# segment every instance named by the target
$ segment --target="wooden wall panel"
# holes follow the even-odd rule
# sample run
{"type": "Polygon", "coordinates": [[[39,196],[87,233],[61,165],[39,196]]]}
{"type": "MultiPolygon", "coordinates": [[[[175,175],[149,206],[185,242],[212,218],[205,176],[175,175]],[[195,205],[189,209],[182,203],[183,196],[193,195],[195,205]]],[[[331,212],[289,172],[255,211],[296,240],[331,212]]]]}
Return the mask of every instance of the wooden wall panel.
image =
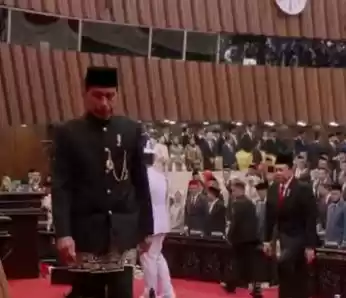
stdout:
{"type": "Polygon", "coordinates": [[[345,100],[346,96],[345,81],[345,76],[343,70],[336,70],[332,72],[332,78],[331,78],[333,94],[334,99],[334,103],[335,121],[338,122],[343,122],[345,117],[346,106],[346,102],[345,100]]]}
{"type": "Polygon", "coordinates": [[[216,65],[215,68],[215,84],[218,108],[219,110],[219,119],[223,121],[228,121],[228,120],[233,118],[232,115],[232,110],[233,108],[231,102],[231,97],[230,90],[228,82],[228,79],[227,66],[224,64],[220,65],[216,65]]]}
{"type": "Polygon", "coordinates": [[[135,25],[151,26],[165,28],[179,28],[192,30],[211,31],[217,32],[221,31],[243,33],[270,35],[276,34],[294,37],[301,36],[308,37],[341,39],[346,37],[346,30],[345,5],[344,0],[309,0],[306,8],[303,13],[297,16],[290,16],[281,12],[276,5],[274,0],[149,0],[67,0],[0,0],[0,5],[69,16],[78,18],[97,19],[135,25]]]}
{"type": "Polygon", "coordinates": [[[0,178],[4,175],[8,175],[14,179],[27,179],[27,172],[32,168],[38,169],[41,173],[46,174],[48,170],[49,163],[48,162],[48,157],[44,150],[41,140],[46,139],[46,130],[44,126],[28,126],[26,127],[9,127],[0,129],[0,136],[3,146],[0,147],[0,157],[1,161],[0,166],[0,178]]]}
{"type": "Polygon", "coordinates": [[[58,51],[0,44],[0,127],[50,123],[64,121],[83,114],[83,78],[88,66],[93,65],[119,67],[120,82],[117,112],[144,121],[164,120],[187,121],[242,121],[256,123],[270,120],[278,123],[293,124],[300,120],[309,123],[328,123],[332,121],[346,124],[343,112],[346,108],[346,69],[273,67],[267,66],[247,66],[191,62],[162,59],[148,59],[140,57],[119,57],[106,55],[58,51]]]}

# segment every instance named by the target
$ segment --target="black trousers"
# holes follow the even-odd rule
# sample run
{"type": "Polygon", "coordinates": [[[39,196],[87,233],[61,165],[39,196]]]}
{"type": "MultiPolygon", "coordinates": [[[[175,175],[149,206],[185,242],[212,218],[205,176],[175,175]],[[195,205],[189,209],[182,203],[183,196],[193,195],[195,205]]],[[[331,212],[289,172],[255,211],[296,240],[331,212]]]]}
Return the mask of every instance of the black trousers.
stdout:
{"type": "Polygon", "coordinates": [[[279,293],[279,298],[309,298],[309,275],[308,266],[305,257],[304,247],[295,240],[285,236],[280,237],[281,254],[278,260],[278,271],[279,293]]]}
{"type": "Polygon", "coordinates": [[[236,244],[233,246],[232,265],[232,280],[227,282],[230,290],[233,287],[247,287],[251,282],[255,288],[259,289],[258,288],[260,277],[260,265],[261,251],[258,246],[258,243],[246,243],[242,244],[236,244]]]}
{"type": "Polygon", "coordinates": [[[125,270],[119,272],[99,274],[81,273],[77,273],[72,284],[72,290],[69,297],[74,298],[133,298],[133,267],[125,267],[125,270]]]}

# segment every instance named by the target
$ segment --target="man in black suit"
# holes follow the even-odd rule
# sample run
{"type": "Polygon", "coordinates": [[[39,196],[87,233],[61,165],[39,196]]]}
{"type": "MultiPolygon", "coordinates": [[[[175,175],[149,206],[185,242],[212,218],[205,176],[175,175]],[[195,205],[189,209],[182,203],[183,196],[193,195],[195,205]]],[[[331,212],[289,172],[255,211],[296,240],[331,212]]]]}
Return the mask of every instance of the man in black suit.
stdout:
{"type": "Polygon", "coordinates": [[[312,262],[315,256],[314,251],[317,239],[316,232],[317,212],[317,208],[311,185],[300,181],[295,178],[293,174],[293,154],[288,153],[278,155],[276,162],[276,178],[279,182],[275,184],[276,190],[276,196],[267,197],[266,214],[266,230],[265,241],[263,247],[266,254],[271,256],[272,248],[271,243],[273,236],[274,228],[276,227],[277,237],[279,241],[281,250],[278,262],[279,294],[279,298],[308,298],[308,264],[312,262]]]}
{"type": "Polygon", "coordinates": [[[136,261],[136,249],[137,245],[148,241],[148,237],[153,233],[153,219],[147,172],[144,159],[141,127],[137,122],[122,116],[112,116],[117,98],[117,70],[112,68],[93,67],[88,69],[85,81],[85,95],[86,115],[72,120],[57,128],[54,134],[54,152],[52,168],[52,197],[53,217],[57,240],[57,247],[61,258],[74,272],[78,272],[70,297],[112,298],[117,297],[132,298],[132,268],[127,266],[127,262],[136,261]]]}
{"type": "Polygon", "coordinates": [[[221,192],[219,187],[214,183],[213,184],[211,180],[206,187],[207,192],[208,206],[208,213],[206,218],[204,236],[213,236],[213,233],[217,233],[221,236],[224,236],[226,228],[226,208],[224,202],[220,198],[220,194],[221,192]]]}
{"type": "Polygon", "coordinates": [[[256,212],[256,208],[253,202],[245,196],[245,184],[241,181],[235,181],[232,185],[232,192],[234,199],[232,202],[230,224],[228,235],[228,239],[232,245],[233,254],[232,258],[234,263],[233,266],[234,281],[227,281],[227,289],[234,292],[236,287],[243,284],[247,287],[249,283],[253,284],[252,296],[256,298],[262,297],[260,286],[258,282],[259,278],[258,273],[259,275],[259,259],[261,252],[259,249],[260,243],[258,228],[258,221],[256,212]]]}
{"type": "Polygon", "coordinates": [[[212,132],[207,132],[206,137],[200,139],[198,144],[201,150],[203,157],[203,161],[204,169],[207,170],[214,170],[215,164],[215,158],[218,152],[217,153],[217,148],[214,136],[212,132]]]}
{"type": "Polygon", "coordinates": [[[304,131],[299,131],[298,136],[295,138],[294,143],[294,149],[295,155],[299,155],[302,152],[306,152],[308,148],[306,140],[306,132],[304,131]]]}
{"type": "Polygon", "coordinates": [[[206,219],[208,212],[208,204],[207,199],[203,191],[202,181],[198,180],[190,180],[188,188],[188,196],[186,200],[185,206],[184,219],[184,229],[186,233],[196,232],[203,233],[206,219]]]}
{"type": "Polygon", "coordinates": [[[228,136],[228,138],[227,136],[224,143],[222,146],[221,150],[221,154],[223,158],[223,164],[224,168],[227,167],[234,168],[236,164],[236,159],[235,155],[236,153],[235,146],[233,143],[232,139],[228,136]]]}

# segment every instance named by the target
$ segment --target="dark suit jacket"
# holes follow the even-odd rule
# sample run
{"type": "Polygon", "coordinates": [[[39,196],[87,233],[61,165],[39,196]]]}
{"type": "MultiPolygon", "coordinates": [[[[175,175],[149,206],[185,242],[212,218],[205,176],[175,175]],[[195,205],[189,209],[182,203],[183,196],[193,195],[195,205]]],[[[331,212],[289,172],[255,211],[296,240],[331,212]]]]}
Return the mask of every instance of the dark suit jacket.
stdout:
{"type": "Polygon", "coordinates": [[[222,149],[223,165],[228,167],[231,168],[236,162],[235,152],[234,148],[230,148],[227,144],[223,144],[222,149]]]}
{"type": "Polygon", "coordinates": [[[279,189],[280,185],[277,183],[273,185],[273,189],[274,189],[271,196],[267,197],[266,212],[266,228],[265,241],[268,242],[272,240],[273,236],[274,228],[277,227],[278,236],[283,235],[289,237],[297,242],[299,242],[302,247],[315,247],[317,239],[316,231],[317,217],[317,204],[310,184],[305,183],[293,178],[286,190],[284,199],[280,207],[279,202],[279,189]]]}
{"type": "Polygon", "coordinates": [[[214,165],[210,160],[211,158],[215,158],[217,154],[217,147],[215,142],[213,140],[213,144],[214,145],[210,146],[207,140],[203,139],[202,138],[199,142],[199,146],[201,150],[203,156],[203,160],[204,168],[208,170],[212,170],[214,169],[214,165]]]}
{"type": "Polygon", "coordinates": [[[201,193],[202,194],[199,194],[195,203],[193,203],[193,199],[190,195],[187,199],[185,206],[185,217],[184,221],[186,227],[187,226],[189,230],[194,230],[203,232],[204,231],[205,223],[207,217],[208,211],[208,203],[205,194],[201,193]]]}
{"type": "Polygon", "coordinates": [[[255,243],[259,242],[258,227],[258,221],[256,212],[256,208],[254,204],[251,200],[244,196],[235,199],[232,203],[232,208],[231,221],[228,238],[231,243],[235,245],[242,244],[251,243],[255,243]]]}
{"type": "Polygon", "coordinates": [[[205,225],[205,229],[204,233],[206,236],[210,236],[212,232],[221,232],[225,235],[226,223],[226,208],[223,202],[223,201],[218,199],[212,209],[211,212],[208,212],[206,219],[205,225]]]}
{"type": "Polygon", "coordinates": [[[255,136],[251,137],[250,136],[247,132],[241,136],[239,144],[240,148],[243,148],[247,150],[252,151],[255,147],[257,143],[257,140],[255,136]]]}
{"type": "Polygon", "coordinates": [[[114,116],[108,121],[102,121],[88,114],[87,116],[72,120],[57,128],[54,135],[54,155],[52,167],[52,203],[54,223],[57,237],[73,236],[78,252],[102,253],[109,249],[110,245],[115,245],[119,250],[133,248],[147,236],[153,233],[153,218],[147,171],[144,159],[141,127],[138,123],[122,116],[114,116]],[[114,170],[119,178],[125,157],[128,171],[128,178],[117,182],[112,172],[106,172],[106,162],[110,153],[113,162],[114,170]]]}
{"type": "Polygon", "coordinates": [[[296,138],[294,142],[294,150],[296,155],[298,155],[302,152],[306,152],[307,150],[307,145],[305,141],[304,141],[300,138],[296,138]]]}

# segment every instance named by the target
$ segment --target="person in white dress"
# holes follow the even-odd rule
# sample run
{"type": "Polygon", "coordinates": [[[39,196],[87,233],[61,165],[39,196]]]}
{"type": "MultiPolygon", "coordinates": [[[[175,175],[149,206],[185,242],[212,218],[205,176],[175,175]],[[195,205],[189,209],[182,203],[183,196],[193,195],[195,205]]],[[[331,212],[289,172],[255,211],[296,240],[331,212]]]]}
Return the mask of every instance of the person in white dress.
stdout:
{"type": "Polygon", "coordinates": [[[160,141],[154,145],[155,163],[158,168],[166,172],[168,168],[169,157],[169,153],[167,145],[164,143],[165,141],[164,137],[162,137],[158,140],[160,141]]]}
{"type": "Polygon", "coordinates": [[[179,190],[175,192],[173,200],[174,200],[173,204],[170,207],[170,219],[172,232],[183,232],[184,228],[184,199],[183,195],[184,191],[179,190]]]}
{"type": "Polygon", "coordinates": [[[151,292],[154,291],[156,296],[154,297],[171,298],[175,298],[175,295],[171,281],[169,269],[166,261],[162,253],[163,242],[167,233],[171,230],[169,209],[168,186],[168,181],[162,169],[162,165],[155,155],[155,150],[153,150],[146,148],[145,153],[148,163],[148,176],[152,203],[154,224],[154,234],[147,240],[148,246],[141,252],[140,259],[143,271],[143,275],[145,287],[142,298],[151,298],[151,292]],[[162,296],[157,296],[159,292],[162,296]]]}

